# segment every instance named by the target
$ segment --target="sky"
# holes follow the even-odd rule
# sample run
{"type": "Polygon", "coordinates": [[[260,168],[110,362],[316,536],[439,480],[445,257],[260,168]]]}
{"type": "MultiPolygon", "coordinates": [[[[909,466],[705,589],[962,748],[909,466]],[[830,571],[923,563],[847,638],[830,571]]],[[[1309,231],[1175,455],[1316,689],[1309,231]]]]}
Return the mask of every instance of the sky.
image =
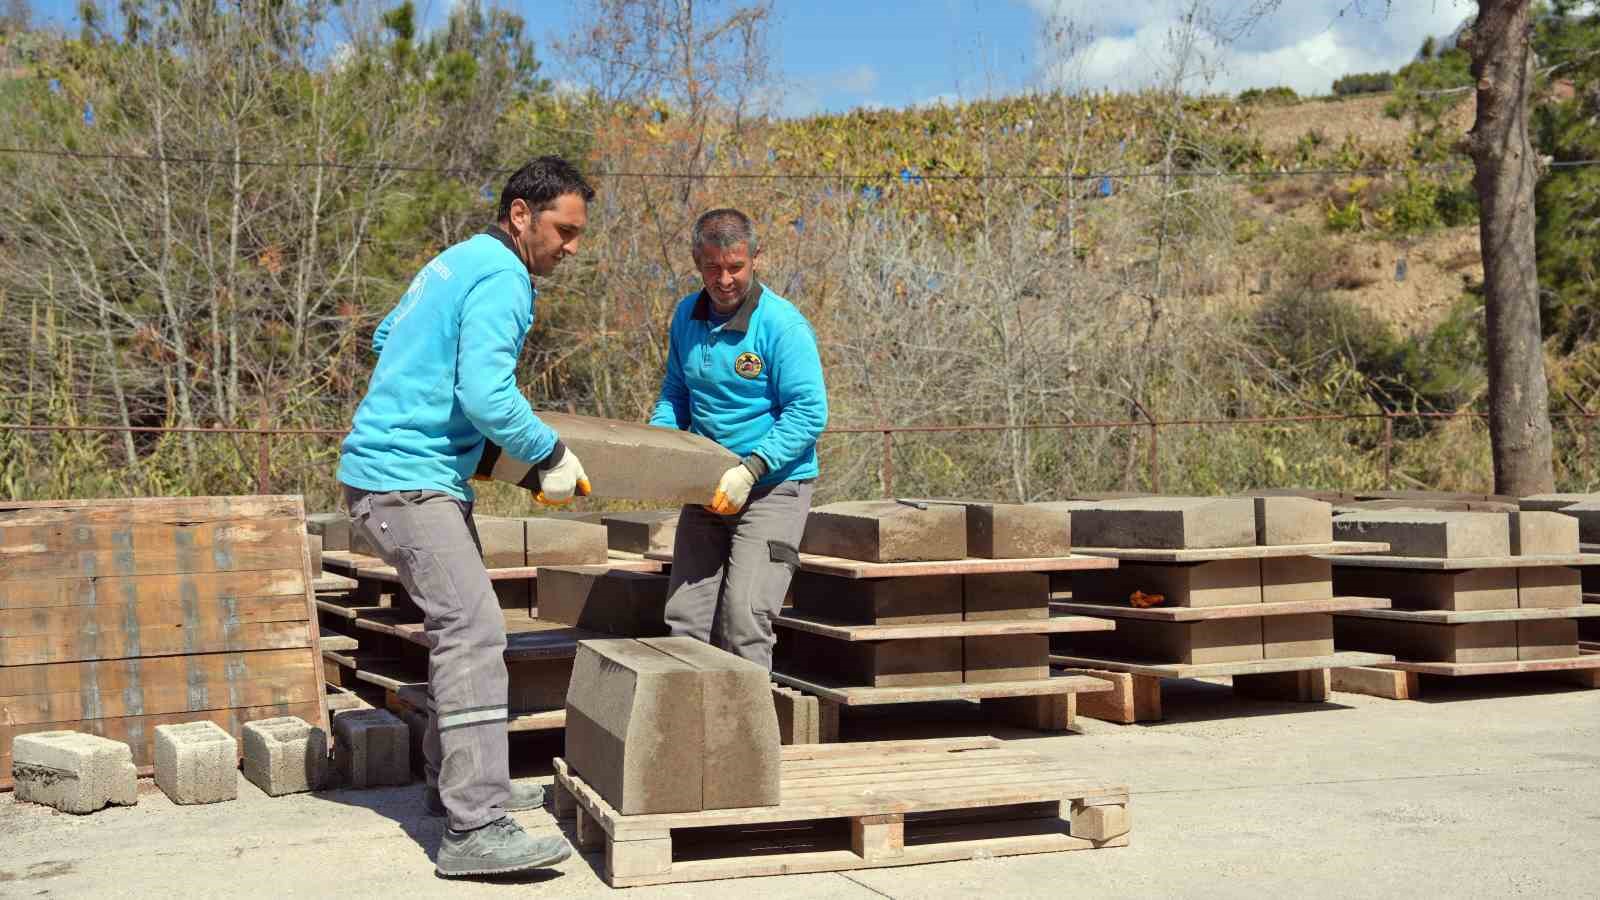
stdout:
{"type": "MultiPolygon", "coordinates": [[[[773,66],[783,85],[774,95],[777,114],[795,116],[865,107],[898,107],[1021,92],[1060,85],[1088,89],[1133,90],[1160,82],[1169,62],[1168,38],[1191,0],[776,0],[777,21],[770,40],[773,66]],[[1066,63],[1044,40],[1065,24],[1080,38],[1066,63]]],[[[1329,93],[1332,80],[1349,73],[1396,69],[1410,60],[1426,36],[1447,36],[1475,7],[1473,0],[1283,0],[1248,31],[1233,36],[1225,22],[1259,0],[1212,0],[1206,3],[1224,22],[1196,46],[1207,65],[1184,81],[1191,92],[1234,92],[1251,87],[1286,85],[1303,94],[1329,93]]],[[[580,0],[499,0],[527,20],[529,33],[541,44],[583,26],[591,5],[580,0]]],[[[36,14],[75,28],[74,0],[33,0],[36,14]]],[[[442,21],[452,0],[416,0],[426,23],[442,21]]],[[[559,80],[563,74],[551,60],[541,74],[559,80]]],[[[713,6],[733,4],[738,0],[700,0],[713,6]]]]}

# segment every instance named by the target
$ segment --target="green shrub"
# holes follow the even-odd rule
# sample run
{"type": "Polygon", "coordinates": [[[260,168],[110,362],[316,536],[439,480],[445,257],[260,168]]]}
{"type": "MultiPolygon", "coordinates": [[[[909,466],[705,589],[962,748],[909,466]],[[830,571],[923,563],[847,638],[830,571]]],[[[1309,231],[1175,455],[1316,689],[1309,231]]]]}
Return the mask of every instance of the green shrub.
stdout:
{"type": "Polygon", "coordinates": [[[1333,95],[1346,96],[1359,94],[1388,92],[1394,89],[1395,75],[1389,72],[1376,72],[1372,73],[1356,73],[1336,79],[1332,84],[1333,95]]]}
{"type": "Polygon", "coordinates": [[[1347,204],[1343,205],[1336,204],[1332,199],[1328,199],[1325,217],[1326,226],[1330,231],[1339,232],[1351,232],[1360,231],[1363,226],[1363,215],[1359,202],[1359,198],[1352,196],[1347,204]]]}
{"type": "Polygon", "coordinates": [[[1238,94],[1238,103],[1246,105],[1291,105],[1299,102],[1299,95],[1290,87],[1281,85],[1267,88],[1250,88],[1238,94]]]}

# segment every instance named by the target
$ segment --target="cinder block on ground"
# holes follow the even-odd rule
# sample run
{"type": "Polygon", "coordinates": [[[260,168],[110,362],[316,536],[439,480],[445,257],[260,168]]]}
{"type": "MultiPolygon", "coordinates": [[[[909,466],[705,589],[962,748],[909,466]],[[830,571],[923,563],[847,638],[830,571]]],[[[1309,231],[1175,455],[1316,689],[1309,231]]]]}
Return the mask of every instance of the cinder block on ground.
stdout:
{"type": "Polygon", "coordinates": [[[579,567],[549,567],[540,570],[538,580],[538,614],[540,619],[579,627],[603,633],[632,638],[665,636],[669,633],[663,619],[670,578],[664,574],[632,572],[600,566],[579,567]]]}
{"type": "Polygon", "coordinates": [[[245,778],[271,797],[316,790],[325,785],[328,762],[327,735],[323,730],[297,717],[279,717],[248,722],[242,727],[243,759],[241,767],[245,778]]]}
{"type": "Polygon", "coordinates": [[[1049,679],[1049,636],[1042,634],[992,636],[963,638],[964,681],[968,683],[990,683],[1049,679]]]}
{"type": "MultiPolygon", "coordinates": [[[[701,504],[710,502],[722,474],[738,462],[738,457],[707,438],[687,432],[624,421],[540,411],[540,418],[554,429],[568,448],[581,459],[597,498],[701,504]]],[[[519,461],[487,442],[476,473],[531,489],[537,486],[536,476],[530,476],[531,461],[519,461]]]]}
{"type": "Polygon", "coordinates": [[[607,514],[603,519],[609,549],[635,553],[660,552],[671,553],[674,547],[679,513],[676,509],[607,514]]]}
{"type": "Polygon", "coordinates": [[[521,567],[526,565],[525,533],[523,521],[519,519],[479,515],[474,514],[473,523],[478,536],[485,567],[496,568],[521,567]]]}
{"type": "Polygon", "coordinates": [[[854,579],[803,572],[795,573],[791,586],[794,611],[805,616],[834,619],[852,624],[924,624],[961,621],[963,617],[963,581],[960,575],[949,575],[872,579],[854,579]]]}
{"type": "Polygon", "coordinates": [[[1268,616],[1262,618],[1263,638],[1263,655],[1265,659],[1282,659],[1331,655],[1335,650],[1333,622],[1330,613],[1268,616]]]}
{"type": "Polygon", "coordinates": [[[16,800],[50,806],[64,812],[81,815],[97,811],[108,805],[134,805],[137,801],[137,773],[128,744],[98,736],[71,731],[45,731],[16,736],[11,746],[12,773],[16,800]]]}
{"type": "Polygon", "coordinates": [[[1580,570],[1574,568],[1562,567],[1533,567],[1516,569],[1518,606],[1522,608],[1564,608],[1580,606],[1583,602],[1580,570]]]}
{"type": "Polygon", "coordinates": [[[1579,524],[1579,538],[1582,543],[1591,544],[1600,544],[1600,499],[1592,499],[1562,508],[1560,513],[1577,519],[1579,524]]]}
{"type": "Polygon", "coordinates": [[[1332,542],[1332,507],[1329,503],[1308,498],[1279,496],[1268,497],[1258,496],[1253,498],[1255,520],[1256,544],[1266,546],[1323,543],[1332,542]]]}
{"type": "Polygon", "coordinates": [[[1334,565],[1333,585],[1335,594],[1341,596],[1383,597],[1391,600],[1394,609],[1473,611],[1516,608],[1518,604],[1517,585],[1517,570],[1504,568],[1457,571],[1426,571],[1370,568],[1334,565]]]}
{"type": "Polygon", "coordinates": [[[963,681],[963,640],[957,637],[866,642],[848,642],[787,628],[780,636],[775,651],[775,668],[784,673],[836,685],[874,687],[890,687],[958,684],[963,681]]]}
{"type": "Polygon", "coordinates": [[[322,540],[322,550],[327,551],[350,551],[351,531],[350,522],[347,514],[343,512],[310,513],[306,517],[306,526],[308,533],[320,536],[322,540]]]}
{"type": "Polygon", "coordinates": [[[1310,557],[1281,557],[1260,559],[1262,603],[1272,603],[1331,599],[1334,595],[1332,577],[1332,566],[1330,562],[1310,557]]]}
{"type": "Polygon", "coordinates": [[[1519,499],[1517,504],[1522,511],[1558,511],[1574,504],[1592,501],[1600,500],[1600,494],[1590,493],[1549,493],[1526,496],[1519,499]]]}
{"type": "Polygon", "coordinates": [[[1162,606],[1200,607],[1227,606],[1262,602],[1262,570],[1257,559],[1234,559],[1182,564],[1124,562],[1116,569],[1073,572],[1071,579],[1071,589],[1074,602],[1109,602],[1125,606],[1135,591],[1164,597],[1162,606]]]}
{"type": "Polygon", "coordinates": [[[211,720],[157,726],[155,730],[155,782],[173,802],[182,805],[211,803],[232,800],[237,796],[239,755],[237,742],[231,734],[211,720]]]}
{"type": "Polygon", "coordinates": [[[551,517],[529,517],[521,520],[525,530],[526,564],[532,566],[573,565],[596,565],[606,563],[608,553],[607,528],[599,523],[556,519],[551,517]]]}
{"type": "Polygon", "coordinates": [[[1249,546],[1255,544],[1255,518],[1253,501],[1240,498],[1169,497],[1146,497],[1104,502],[1092,508],[1076,511],[1073,515],[1074,540],[1079,546],[1094,547],[1173,549],[1249,546]]]}
{"type": "Polygon", "coordinates": [[[1337,540],[1386,542],[1391,545],[1387,555],[1438,558],[1502,557],[1510,555],[1509,519],[1503,514],[1480,512],[1362,512],[1337,517],[1334,521],[1334,533],[1337,540]]]}
{"type": "Polygon", "coordinates": [[[1066,509],[1056,508],[1051,504],[1011,504],[976,501],[933,500],[924,502],[961,506],[966,510],[966,552],[969,557],[1001,559],[1056,557],[1069,555],[1071,551],[1071,513],[1066,509]]]}
{"type": "Polygon", "coordinates": [[[1052,636],[1051,643],[1054,652],[1075,656],[1131,662],[1162,664],[1195,664],[1249,661],[1263,659],[1263,640],[1262,617],[1205,620],[1192,622],[1168,622],[1134,619],[1118,619],[1116,631],[1060,634],[1052,636]]]}
{"type": "Polygon", "coordinates": [[[1458,624],[1451,625],[1364,618],[1338,615],[1335,619],[1335,641],[1339,649],[1394,654],[1400,661],[1470,663],[1475,662],[1504,662],[1517,660],[1517,622],[1507,621],[1458,624]]]}
{"type": "Polygon", "coordinates": [[[1528,511],[1508,513],[1511,554],[1518,555],[1575,554],[1579,552],[1579,519],[1558,512],[1528,511]]]}
{"type": "Polygon", "coordinates": [[[1549,619],[1516,622],[1518,652],[1517,659],[1526,661],[1552,659],[1566,659],[1578,656],[1578,622],[1574,619],[1549,619]]]}
{"type": "Polygon", "coordinates": [[[410,738],[406,724],[385,709],[362,709],[340,713],[333,721],[334,743],[334,762],[343,784],[348,787],[359,788],[408,784],[411,780],[409,753],[410,738]]]}
{"type": "Polygon", "coordinates": [[[954,560],[966,558],[966,513],[963,507],[946,504],[929,504],[923,509],[893,501],[858,501],[825,505],[811,510],[800,546],[801,552],[872,562],[954,560]]]}
{"type": "Polygon", "coordinates": [[[968,621],[1001,621],[1049,618],[1050,577],[1044,573],[999,573],[961,576],[964,601],[964,619],[968,621]]]}

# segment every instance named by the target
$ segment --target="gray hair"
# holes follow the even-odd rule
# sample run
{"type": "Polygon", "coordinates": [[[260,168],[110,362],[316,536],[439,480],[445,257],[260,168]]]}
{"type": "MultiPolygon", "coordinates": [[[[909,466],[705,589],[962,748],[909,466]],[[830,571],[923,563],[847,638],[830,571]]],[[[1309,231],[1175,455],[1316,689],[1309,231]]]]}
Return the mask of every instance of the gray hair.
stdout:
{"type": "Polygon", "coordinates": [[[704,213],[696,220],[692,235],[692,251],[697,258],[702,247],[730,248],[742,243],[747,244],[749,253],[753,257],[758,253],[759,247],[752,221],[743,213],[733,208],[719,208],[704,213]]]}

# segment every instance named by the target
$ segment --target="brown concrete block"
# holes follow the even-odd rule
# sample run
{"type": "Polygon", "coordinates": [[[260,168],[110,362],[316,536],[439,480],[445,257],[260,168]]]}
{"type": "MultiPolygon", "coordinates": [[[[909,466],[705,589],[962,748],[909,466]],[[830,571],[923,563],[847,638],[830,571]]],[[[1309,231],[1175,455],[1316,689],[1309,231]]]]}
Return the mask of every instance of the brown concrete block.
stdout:
{"type": "Polygon", "coordinates": [[[1054,508],[1054,504],[1007,504],[970,501],[958,501],[966,511],[967,555],[977,558],[1028,558],[1068,556],[1071,550],[1071,515],[1067,510],[1054,508]]]}
{"type": "Polygon", "coordinates": [[[1330,562],[1309,557],[1286,557],[1260,559],[1262,602],[1269,603],[1331,599],[1334,595],[1332,576],[1332,566],[1330,562]]]}
{"type": "Polygon", "coordinates": [[[859,642],[846,642],[802,631],[786,630],[777,642],[775,669],[803,678],[813,678],[835,685],[882,687],[957,684],[963,681],[963,650],[960,638],[948,638],[859,642]]]}
{"type": "Polygon", "coordinates": [[[556,622],[623,637],[657,637],[669,634],[663,618],[670,578],[666,575],[615,570],[604,566],[550,567],[540,570],[538,578],[538,611],[540,619],[556,622]]]}
{"type": "Polygon", "coordinates": [[[1332,541],[1332,505],[1326,502],[1300,497],[1257,497],[1253,498],[1255,518],[1256,544],[1266,546],[1318,543],[1326,543],[1332,541]]]}
{"type": "Polygon", "coordinates": [[[1509,532],[1512,555],[1574,554],[1579,552],[1579,522],[1576,518],[1557,512],[1509,512],[1509,532]]]}
{"type": "Polygon", "coordinates": [[[779,723],[771,698],[769,674],[766,668],[689,637],[644,639],[642,643],[695,668],[700,674],[703,727],[704,767],[702,778],[702,808],[709,810],[778,805],[779,801],[779,723]]]}
{"type": "Polygon", "coordinates": [[[564,705],[569,688],[574,664],[571,658],[518,660],[507,663],[509,681],[508,692],[508,707],[513,714],[558,709],[564,705]]]}
{"type": "Polygon", "coordinates": [[[1532,495],[1520,498],[1518,502],[1519,508],[1524,511],[1558,511],[1574,504],[1591,501],[1600,500],[1600,494],[1590,493],[1551,493],[1532,495]]]}
{"type": "MultiPolygon", "coordinates": [[[[685,503],[709,503],[722,474],[738,462],[738,457],[707,438],[682,431],[623,421],[540,411],[540,418],[554,429],[568,448],[579,457],[592,483],[593,495],[598,498],[685,503]]],[[[538,484],[530,474],[532,461],[518,461],[492,444],[487,444],[477,469],[478,474],[532,489],[538,484]]]]}
{"type": "Polygon", "coordinates": [[[1516,608],[1518,604],[1516,569],[1487,569],[1447,572],[1347,567],[1335,565],[1333,576],[1334,593],[1339,596],[1385,597],[1391,599],[1393,608],[1400,609],[1469,611],[1516,608]]]}
{"type": "Polygon", "coordinates": [[[923,624],[961,621],[963,616],[963,583],[960,575],[870,579],[854,579],[800,572],[794,576],[791,586],[794,610],[803,615],[834,619],[855,624],[923,624]]]}
{"type": "Polygon", "coordinates": [[[543,517],[530,517],[519,520],[523,526],[527,566],[591,565],[605,564],[608,554],[607,530],[602,524],[543,517]]]}
{"type": "Polygon", "coordinates": [[[1242,498],[1148,497],[1103,502],[1092,508],[1073,512],[1074,541],[1085,547],[1154,548],[1171,549],[1247,546],[1255,544],[1255,520],[1252,500],[1242,498]]]}
{"type": "Polygon", "coordinates": [[[1335,651],[1334,632],[1332,616],[1326,613],[1315,614],[1268,616],[1262,618],[1263,636],[1263,655],[1265,659],[1282,659],[1331,655],[1335,651]]]}
{"type": "Polygon", "coordinates": [[[528,611],[533,608],[534,584],[530,579],[501,579],[491,581],[500,609],[511,610],[528,611]]]}
{"type": "Polygon", "coordinates": [[[612,550],[637,553],[658,552],[671,553],[674,549],[675,537],[679,513],[675,510],[658,510],[606,514],[603,519],[608,545],[612,550]]]}
{"type": "Polygon", "coordinates": [[[1503,514],[1483,512],[1370,511],[1339,516],[1333,521],[1336,540],[1386,542],[1392,545],[1388,555],[1440,558],[1501,557],[1510,555],[1509,519],[1503,514]]]}
{"type": "Polygon", "coordinates": [[[306,517],[306,526],[308,534],[319,535],[322,539],[322,550],[327,551],[351,551],[351,530],[349,518],[345,512],[309,513],[306,517]]]}
{"type": "Polygon", "coordinates": [[[800,548],[802,552],[873,562],[952,560],[967,558],[965,508],[946,504],[928,504],[925,510],[892,501],[860,501],[830,504],[813,509],[809,515],[800,548]]]}
{"type": "Polygon", "coordinates": [[[566,700],[565,761],[621,814],[636,814],[697,811],[703,807],[703,778],[706,762],[702,678],[697,668],[635,640],[598,640],[581,642],[575,659],[571,684],[566,700]]]}
{"type": "Polygon", "coordinates": [[[1118,619],[1116,631],[1052,635],[1051,643],[1053,652],[1074,656],[1156,664],[1195,664],[1249,661],[1263,659],[1263,631],[1261,617],[1250,617],[1184,622],[1168,622],[1134,619],[1118,619]]]}
{"type": "Polygon", "coordinates": [[[964,601],[964,619],[968,621],[1002,621],[1049,618],[1050,580],[1048,575],[1041,573],[1003,573],[961,576],[964,601]]]}
{"type": "Polygon", "coordinates": [[[1583,603],[1581,579],[1579,569],[1564,567],[1536,567],[1516,569],[1518,606],[1522,608],[1562,608],[1579,606],[1583,603]]]}
{"type": "Polygon", "coordinates": [[[1049,639],[1046,634],[1030,635],[1013,635],[963,638],[964,670],[964,681],[968,683],[987,683],[1049,679],[1049,639]]]}
{"type": "Polygon", "coordinates": [[[1579,523],[1579,537],[1581,542],[1591,544],[1600,543],[1600,499],[1590,499],[1561,509],[1560,513],[1577,519],[1579,523]]]}
{"type": "Polygon", "coordinates": [[[1117,569],[1073,572],[1071,591],[1075,602],[1111,602],[1125,604],[1135,591],[1163,595],[1163,606],[1204,607],[1262,603],[1262,570],[1257,559],[1211,561],[1200,563],[1141,563],[1123,562],[1117,569]]]}
{"type": "Polygon", "coordinates": [[[481,554],[486,567],[493,568],[522,567],[526,565],[525,532],[522,519],[474,515],[473,522],[481,548],[481,554]]]}
{"type": "Polygon", "coordinates": [[[1393,654],[1401,661],[1432,662],[1510,662],[1517,658],[1517,622],[1507,621],[1448,625],[1338,616],[1335,620],[1335,642],[1340,650],[1354,650],[1393,654]]]}
{"type": "Polygon", "coordinates": [[[1579,653],[1577,644],[1578,636],[1577,619],[1548,619],[1516,622],[1516,629],[1518,653],[1517,660],[1563,659],[1577,657],[1579,653]]]}

